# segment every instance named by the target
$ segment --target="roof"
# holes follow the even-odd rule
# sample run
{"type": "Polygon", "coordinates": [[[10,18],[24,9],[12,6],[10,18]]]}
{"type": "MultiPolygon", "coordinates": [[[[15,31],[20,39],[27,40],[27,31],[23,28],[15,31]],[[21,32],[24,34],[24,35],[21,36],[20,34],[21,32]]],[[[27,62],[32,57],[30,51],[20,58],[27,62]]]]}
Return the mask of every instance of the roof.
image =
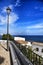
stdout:
{"type": "Polygon", "coordinates": [[[18,40],[17,41],[18,43],[23,44],[27,44],[28,42],[29,41],[18,40]]]}

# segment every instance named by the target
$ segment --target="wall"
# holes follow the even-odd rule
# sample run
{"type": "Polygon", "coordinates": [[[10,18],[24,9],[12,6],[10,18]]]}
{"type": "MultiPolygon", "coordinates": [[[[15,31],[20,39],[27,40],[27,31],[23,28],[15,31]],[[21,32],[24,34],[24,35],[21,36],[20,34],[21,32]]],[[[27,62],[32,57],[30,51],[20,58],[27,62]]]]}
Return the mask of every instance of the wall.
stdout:
{"type": "Polygon", "coordinates": [[[6,40],[0,40],[0,43],[6,43],[8,41],[6,40]]]}

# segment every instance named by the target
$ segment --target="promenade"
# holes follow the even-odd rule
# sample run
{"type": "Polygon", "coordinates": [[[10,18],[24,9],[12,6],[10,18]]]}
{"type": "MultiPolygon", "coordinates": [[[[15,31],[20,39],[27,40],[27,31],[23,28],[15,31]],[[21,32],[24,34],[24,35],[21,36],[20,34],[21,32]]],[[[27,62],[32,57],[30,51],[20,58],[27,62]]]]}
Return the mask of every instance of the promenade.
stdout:
{"type": "Polygon", "coordinates": [[[6,51],[7,48],[6,43],[3,42],[2,44],[0,41],[0,65],[10,65],[10,58],[9,51],[6,51]]]}

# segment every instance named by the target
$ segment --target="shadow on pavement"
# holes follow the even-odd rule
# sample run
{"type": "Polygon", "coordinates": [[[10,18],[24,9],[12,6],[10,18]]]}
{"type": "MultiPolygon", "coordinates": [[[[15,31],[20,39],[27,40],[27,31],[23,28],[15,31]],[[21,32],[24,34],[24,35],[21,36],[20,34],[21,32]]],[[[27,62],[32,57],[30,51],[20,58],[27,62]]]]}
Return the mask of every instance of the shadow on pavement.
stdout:
{"type": "Polygon", "coordinates": [[[2,48],[4,48],[7,52],[7,49],[3,46],[0,44],[2,48]]]}
{"type": "Polygon", "coordinates": [[[1,65],[4,61],[6,59],[0,56],[0,63],[1,65]]]}

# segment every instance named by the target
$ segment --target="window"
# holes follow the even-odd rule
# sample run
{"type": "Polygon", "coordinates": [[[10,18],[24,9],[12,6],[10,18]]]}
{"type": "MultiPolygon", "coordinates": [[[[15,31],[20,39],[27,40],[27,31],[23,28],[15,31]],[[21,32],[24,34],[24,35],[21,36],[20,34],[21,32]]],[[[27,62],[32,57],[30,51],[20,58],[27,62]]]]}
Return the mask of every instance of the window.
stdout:
{"type": "Polygon", "coordinates": [[[39,48],[36,48],[36,51],[39,51],[39,48]]]}
{"type": "Polygon", "coordinates": [[[42,51],[43,53],[43,48],[42,51]]]}

